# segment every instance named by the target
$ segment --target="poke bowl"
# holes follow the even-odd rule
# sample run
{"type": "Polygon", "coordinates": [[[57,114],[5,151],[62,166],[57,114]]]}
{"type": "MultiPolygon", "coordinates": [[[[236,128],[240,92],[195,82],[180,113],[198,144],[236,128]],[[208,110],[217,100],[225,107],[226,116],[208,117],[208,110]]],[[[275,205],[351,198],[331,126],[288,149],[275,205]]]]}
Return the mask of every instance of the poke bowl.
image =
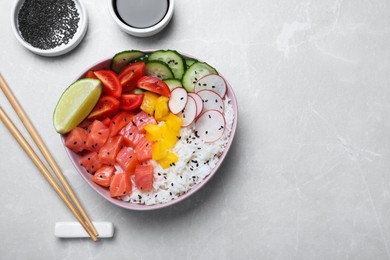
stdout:
{"type": "MultiPolygon", "coordinates": [[[[101,93],[83,120],[67,131],[58,131],[66,151],[76,170],[89,186],[109,202],[126,209],[143,211],[163,208],[177,203],[191,196],[204,186],[217,172],[224,160],[231,146],[237,126],[237,102],[231,85],[215,68],[195,57],[170,50],[145,51],[131,50],[118,53],[112,57],[104,59],[83,71],[65,91],[78,82],[92,79],[100,83],[101,93]],[[122,87],[121,92],[116,97],[118,105],[109,113],[104,109],[107,96],[111,97],[116,90],[107,86],[111,84],[106,71],[113,72],[117,76],[122,87]],[[141,70],[141,76],[129,76],[129,71],[134,75],[141,70]]],[[[59,105],[61,97],[54,113],[59,105]]]]}

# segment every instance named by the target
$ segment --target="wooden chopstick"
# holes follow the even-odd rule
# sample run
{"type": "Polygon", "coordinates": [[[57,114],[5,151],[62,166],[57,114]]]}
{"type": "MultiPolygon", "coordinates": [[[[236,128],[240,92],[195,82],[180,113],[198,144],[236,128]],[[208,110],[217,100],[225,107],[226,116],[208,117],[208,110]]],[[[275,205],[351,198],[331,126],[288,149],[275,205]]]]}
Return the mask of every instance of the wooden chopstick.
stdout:
{"type": "Polygon", "coordinates": [[[41,172],[45,178],[49,183],[71,211],[87,232],[94,241],[97,241],[97,236],[93,233],[84,221],[81,216],[59,185],[40,159],[29,144],[9,118],[2,108],[0,106],[0,118],[24,150],[41,172]]]}
{"type": "Polygon", "coordinates": [[[51,154],[29,119],[17,100],[6,82],[0,72],[0,87],[9,101],[34,141],[52,169],[67,193],[84,219],[86,223],[90,228],[95,236],[98,236],[98,233],[92,222],[85,211],[65,177],[61,171],[58,165],[51,154]]]}

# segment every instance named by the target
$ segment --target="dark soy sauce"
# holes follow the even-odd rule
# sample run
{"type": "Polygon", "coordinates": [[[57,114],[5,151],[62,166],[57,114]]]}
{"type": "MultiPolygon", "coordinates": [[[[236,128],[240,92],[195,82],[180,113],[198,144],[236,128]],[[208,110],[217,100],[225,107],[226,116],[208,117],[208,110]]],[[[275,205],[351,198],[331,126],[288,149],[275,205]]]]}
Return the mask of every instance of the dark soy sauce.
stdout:
{"type": "Polygon", "coordinates": [[[155,25],[163,19],[167,12],[169,5],[169,0],[113,0],[115,4],[115,10],[118,16],[123,22],[132,27],[137,28],[147,28],[151,27],[155,25]]]}

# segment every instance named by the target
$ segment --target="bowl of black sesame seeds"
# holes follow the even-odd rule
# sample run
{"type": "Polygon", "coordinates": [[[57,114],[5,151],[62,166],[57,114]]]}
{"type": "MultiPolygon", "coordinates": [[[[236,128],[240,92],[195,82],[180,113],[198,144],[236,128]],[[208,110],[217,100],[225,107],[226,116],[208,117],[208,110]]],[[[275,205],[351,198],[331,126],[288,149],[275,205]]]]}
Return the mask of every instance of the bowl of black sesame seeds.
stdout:
{"type": "Polygon", "coordinates": [[[67,53],[75,48],[81,42],[87,31],[88,17],[84,6],[81,1],[77,0],[20,0],[15,2],[12,12],[12,28],[16,37],[23,46],[34,53],[44,56],[58,56],[67,53]]]}

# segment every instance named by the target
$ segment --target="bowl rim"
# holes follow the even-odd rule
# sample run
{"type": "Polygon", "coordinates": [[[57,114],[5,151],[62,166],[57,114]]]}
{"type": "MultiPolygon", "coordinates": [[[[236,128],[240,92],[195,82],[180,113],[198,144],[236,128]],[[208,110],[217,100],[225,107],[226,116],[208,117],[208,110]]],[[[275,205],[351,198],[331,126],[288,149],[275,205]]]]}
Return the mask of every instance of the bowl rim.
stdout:
{"type": "Polygon", "coordinates": [[[170,21],[173,15],[174,7],[174,0],[168,0],[169,2],[167,13],[165,15],[163,19],[156,24],[150,27],[144,28],[136,28],[128,25],[121,20],[117,15],[114,9],[114,3],[112,3],[116,0],[108,0],[109,11],[112,17],[119,27],[125,32],[134,36],[142,37],[146,37],[151,36],[161,31],[170,21]]]}
{"type": "Polygon", "coordinates": [[[88,24],[88,15],[85,6],[81,0],[73,0],[78,8],[79,13],[80,17],[79,27],[77,31],[73,37],[68,44],[64,44],[56,47],[52,49],[48,49],[46,50],[34,47],[29,43],[24,40],[20,33],[18,26],[18,14],[20,9],[22,5],[26,0],[19,0],[14,2],[11,13],[11,24],[12,30],[15,36],[19,42],[26,48],[32,52],[39,55],[44,56],[58,56],[69,52],[75,48],[82,40],[87,32],[88,24]]]}
{"type": "MultiPolygon", "coordinates": [[[[68,156],[74,166],[75,169],[94,191],[113,204],[125,209],[139,211],[146,211],[159,209],[168,207],[178,203],[186,199],[195,193],[207,184],[210,179],[214,176],[223,162],[229,151],[234,139],[236,131],[238,119],[238,108],[236,96],[230,84],[223,75],[220,73],[218,74],[224,78],[227,85],[227,94],[233,107],[234,117],[228,142],[215,166],[207,176],[201,181],[192,187],[182,195],[165,203],[160,203],[152,205],[142,205],[133,203],[130,201],[124,201],[110,197],[107,188],[102,187],[89,180],[93,175],[88,173],[84,170],[80,170],[78,159],[80,156],[73,152],[65,146],[65,135],[60,135],[61,140],[68,156]]],[[[78,76],[74,81],[84,77],[87,71],[99,68],[107,68],[111,63],[112,57],[103,59],[95,63],[78,76]]],[[[201,62],[203,61],[194,56],[179,52],[182,56],[196,59],[201,62]]],[[[151,52],[156,50],[140,50],[146,53],[151,52]]]]}

